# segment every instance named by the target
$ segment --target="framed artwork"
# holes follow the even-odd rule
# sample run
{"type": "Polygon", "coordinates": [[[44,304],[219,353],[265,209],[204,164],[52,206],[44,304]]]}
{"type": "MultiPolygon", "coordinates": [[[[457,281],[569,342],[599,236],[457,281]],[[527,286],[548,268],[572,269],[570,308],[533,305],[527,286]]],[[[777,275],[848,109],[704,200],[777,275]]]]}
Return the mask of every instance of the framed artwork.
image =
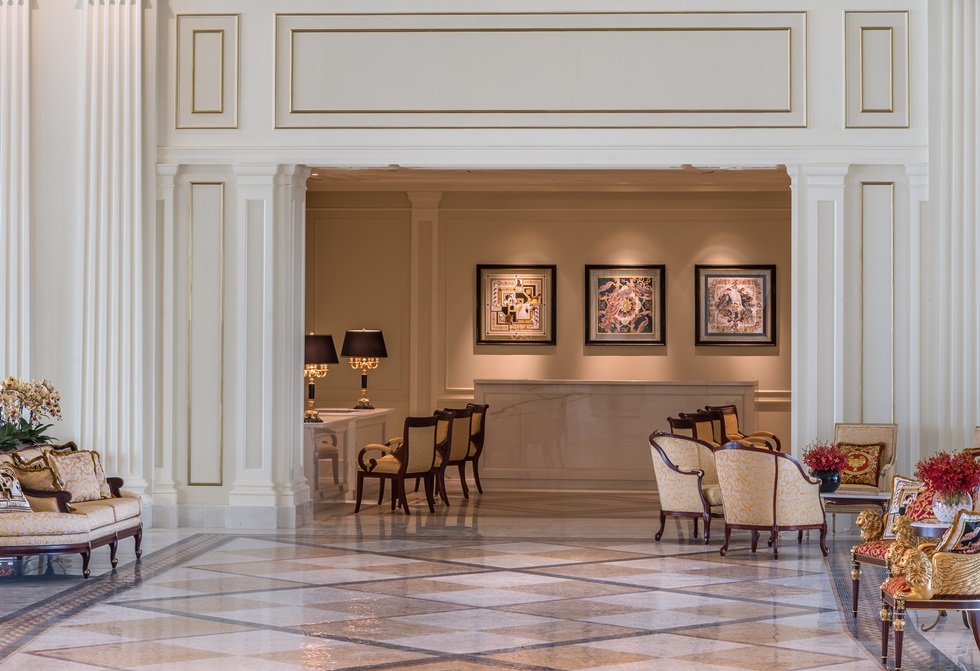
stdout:
{"type": "Polygon", "coordinates": [[[585,288],[586,344],[616,344],[625,345],[636,344],[665,345],[665,265],[624,266],[600,265],[586,265],[585,270],[585,288]]]}
{"type": "Polygon", "coordinates": [[[776,321],[775,310],[776,288],[776,265],[745,265],[741,266],[695,265],[695,272],[695,345],[753,345],[774,346],[776,342],[776,321]]]}
{"type": "Polygon", "coordinates": [[[555,323],[556,319],[555,265],[477,265],[477,311],[476,322],[477,344],[556,345],[555,323]]]}

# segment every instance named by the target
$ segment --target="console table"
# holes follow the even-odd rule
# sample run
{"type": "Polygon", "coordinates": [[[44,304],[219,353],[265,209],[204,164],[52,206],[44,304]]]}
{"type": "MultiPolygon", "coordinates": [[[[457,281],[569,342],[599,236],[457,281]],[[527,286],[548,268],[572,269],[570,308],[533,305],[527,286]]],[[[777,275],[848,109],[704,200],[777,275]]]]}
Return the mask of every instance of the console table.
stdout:
{"type": "Polygon", "coordinates": [[[648,437],[656,429],[668,431],[667,417],[683,411],[691,412],[706,405],[735,404],[744,426],[756,426],[755,398],[756,382],[691,382],[479,379],[474,381],[474,402],[489,404],[484,452],[480,464],[481,480],[502,487],[583,490],[615,490],[655,491],[655,480],[648,437]]]}
{"type": "Polygon", "coordinates": [[[379,408],[371,410],[356,410],[336,408],[320,408],[316,410],[322,422],[304,423],[304,472],[314,500],[323,497],[331,488],[321,486],[323,474],[319,467],[316,442],[323,434],[332,434],[337,442],[338,476],[337,491],[344,494],[346,500],[353,501],[352,485],[356,477],[356,453],[368,443],[384,443],[388,437],[387,420],[394,409],[388,408],[379,408]]]}

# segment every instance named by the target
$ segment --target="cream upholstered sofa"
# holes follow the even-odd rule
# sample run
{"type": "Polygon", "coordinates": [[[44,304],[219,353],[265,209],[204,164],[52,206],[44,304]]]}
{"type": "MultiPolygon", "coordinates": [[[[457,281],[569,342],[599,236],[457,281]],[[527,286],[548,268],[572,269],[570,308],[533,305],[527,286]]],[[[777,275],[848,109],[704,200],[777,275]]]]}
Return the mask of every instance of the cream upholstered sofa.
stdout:
{"type": "MultiPolygon", "coordinates": [[[[0,512],[0,556],[17,557],[79,553],[82,557],[82,573],[86,578],[90,575],[89,562],[94,548],[106,545],[110,547],[110,562],[114,568],[117,563],[116,552],[120,538],[135,537],[135,555],[140,558],[142,537],[141,500],[137,495],[122,492],[123,479],[105,476],[97,453],[78,450],[74,442],[61,445],[33,446],[13,452],[0,453],[0,468],[7,474],[13,473],[31,509],[7,507],[8,512],[0,512]]],[[[6,491],[8,505],[11,493],[6,491]]]]}

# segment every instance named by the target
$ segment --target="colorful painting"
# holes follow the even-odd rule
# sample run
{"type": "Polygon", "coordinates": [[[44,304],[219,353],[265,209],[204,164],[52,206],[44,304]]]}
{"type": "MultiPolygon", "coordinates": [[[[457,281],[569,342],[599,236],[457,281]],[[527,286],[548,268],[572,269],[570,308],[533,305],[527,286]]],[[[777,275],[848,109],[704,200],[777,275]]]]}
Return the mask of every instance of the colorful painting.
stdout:
{"type": "Polygon", "coordinates": [[[589,265],[585,267],[586,325],[586,344],[642,344],[665,345],[665,265],[631,266],[589,265]]]}
{"type": "Polygon", "coordinates": [[[696,304],[695,345],[776,345],[775,310],[775,265],[721,266],[696,265],[696,304]]]}
{"type": "Polygon", "coordinates": [[[477,344],[555,344],[555,266],[532,265],[528,266],[477,265],[477,344]]]}

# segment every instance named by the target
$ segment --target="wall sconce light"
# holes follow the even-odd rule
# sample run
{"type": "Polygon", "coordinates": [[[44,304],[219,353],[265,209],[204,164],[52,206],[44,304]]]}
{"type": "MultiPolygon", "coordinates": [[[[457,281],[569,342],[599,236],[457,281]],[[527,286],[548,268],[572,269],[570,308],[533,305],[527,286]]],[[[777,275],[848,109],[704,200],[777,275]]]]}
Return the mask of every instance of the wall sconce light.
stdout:
{"type": "Polygon", "coordinates": [[[314,409],[315,389],[315,380],[324,377],[329,369],[329,363],[339,363],[332,335],[315,335],[311,333],[305,336],[304,378],[308,380],[308,407],[304,416],[304,422],[322,422],[314,409]]]}
{"type": "Polygon", "coordinates": [[[361,370],[361,383],[362,395],[354,409],[374,409],[367,397],[367,371],[377,368],[380,362],[380,358],[387,358],[387,353],[383,335],[381,330],[361,330],[347,330],[342,347],[341,356],[350,357],[350,364],[352,368],[361,370]]]}

